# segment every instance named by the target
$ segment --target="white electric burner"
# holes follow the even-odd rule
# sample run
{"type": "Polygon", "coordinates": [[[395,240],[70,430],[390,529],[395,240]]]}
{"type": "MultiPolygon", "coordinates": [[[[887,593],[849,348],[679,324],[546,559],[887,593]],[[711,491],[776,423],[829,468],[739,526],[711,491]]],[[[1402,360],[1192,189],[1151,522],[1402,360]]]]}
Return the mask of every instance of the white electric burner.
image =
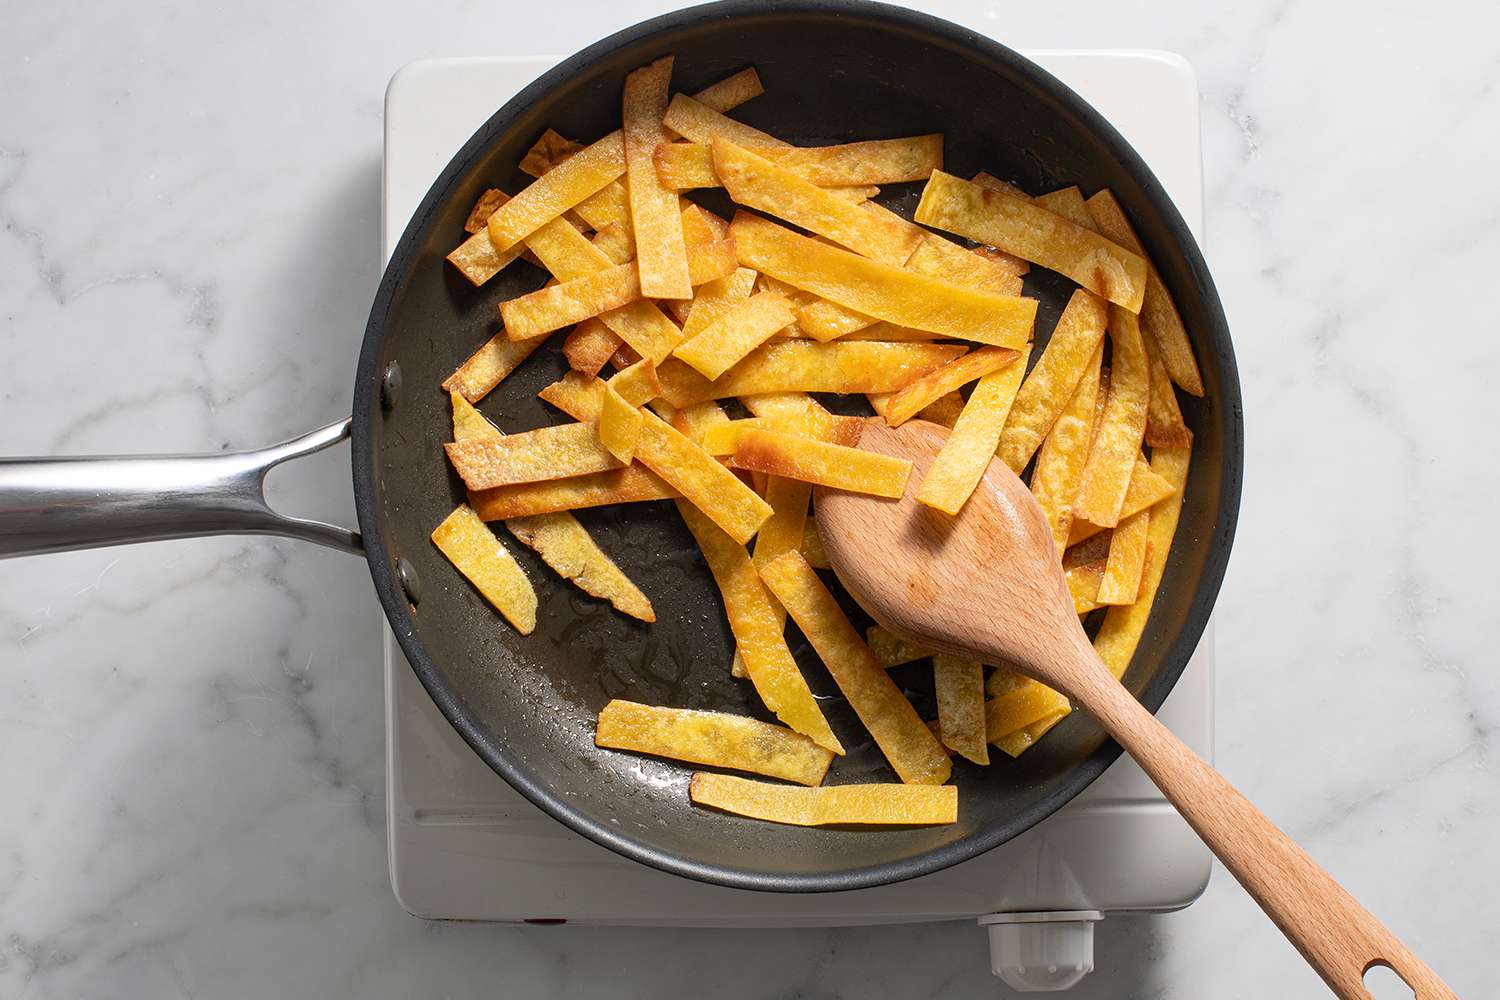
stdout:
{"type": "MultiPolygon", "coordinates": [[[[1092,969],[1092,924],[1110,914],[1170,911],[1187,906],[1201,894],[1210,874],[1210,854],[1134,763],[1123,758],[1059,812],[1023,835],[962,865],[899,884],[828,894],[761,893],[702,884],[625,859],[565,828],[522,797],[481,761],[438,712],[386,632],[388,837],[392,887],[406,910],[425,918],[483,921],[739,927],[845,925],[975,919],[989,927],[993,971],[1017,990],[1066,989],[1092,969]]],[[[544,57],[423,60],[404,67],[389,83],[385,109],[383,260],[388,257],[420,200],[451,156],[498,107],[558,60],[544,57]]],[[[1074,89],[1109,119],[1152,167],[1195,234],[1201,239],[1202,189],[1198,96],[1194,72],[1181,57],[1159,52],[1049,51],[1027,54],[1074,89]]],[[[1212,624],[1159,715],[1199,755],[1212,752],[1212,624]]]]}

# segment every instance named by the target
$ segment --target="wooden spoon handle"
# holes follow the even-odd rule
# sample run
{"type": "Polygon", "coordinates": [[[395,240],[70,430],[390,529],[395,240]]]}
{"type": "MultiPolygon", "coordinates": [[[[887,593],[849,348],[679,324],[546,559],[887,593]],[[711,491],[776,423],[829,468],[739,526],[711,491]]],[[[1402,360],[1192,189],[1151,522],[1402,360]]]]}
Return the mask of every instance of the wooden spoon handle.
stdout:
{"type": "Polygon", "coordinates": [[[1073,683],[1071,693],[1137,761],[1208,846],[1342,1000],[1375,1000],[1362,984],[1365,971],[1382,964],[1394,970],[1413,991],[1417,1000],[1457,1000],[1456,994],[1322,868],[1209,765],[1196,755],[1119,684],[1100,663],[1097,670],[1076,670],[1073,677],[1087,673],[1087,683],[1073,683]]]}

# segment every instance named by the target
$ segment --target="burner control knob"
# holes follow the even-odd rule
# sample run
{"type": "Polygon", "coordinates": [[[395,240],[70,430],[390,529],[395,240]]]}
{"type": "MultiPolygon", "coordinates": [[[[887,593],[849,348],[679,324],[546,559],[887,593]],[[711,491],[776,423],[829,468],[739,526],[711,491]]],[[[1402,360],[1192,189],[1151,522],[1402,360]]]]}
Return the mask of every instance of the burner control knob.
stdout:
{"type": "Polygon", "coordinates": [[[981,916],[977,921],[988,931],[992,972],[1014,990],[1021,992],[1049,992],[1069,990],[1094,969],[1093,944],[1093,925],[1104,916],[1099,910],[1079,910],[1023,913],[998,913],[981,916]]]}

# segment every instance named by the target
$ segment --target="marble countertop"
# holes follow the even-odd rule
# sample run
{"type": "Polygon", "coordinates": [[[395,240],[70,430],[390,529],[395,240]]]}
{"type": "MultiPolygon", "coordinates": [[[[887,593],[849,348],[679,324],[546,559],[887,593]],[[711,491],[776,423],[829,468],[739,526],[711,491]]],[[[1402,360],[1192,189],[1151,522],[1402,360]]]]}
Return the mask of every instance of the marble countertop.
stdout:
{"type": "MultiPolygon", "coordinates": [[[[1218,613],[1218,765],[1468,998],[1500,994],[1492,952],[1500,919],[1500,787],[1494,754],[1500,704],[1491,633],[1499,479],[1492,440],[1500,247],[1500,93],[1492,11],[1403,3],[1363,7],[1358,18],[1319,3],[1015,5],[957,1],[924,5],[1018,47],[1144,47],[1177,50],[1195,64],[1203,89],[1209,255],[1235,334],[1244,389],[1248,448],[1243,514],[1218,613]]],[[[947,925],[823,931],[676,931],[440,925],[409,918],[391,897],[385,861],[379,611],[362,561],[294,542],[226,537],[0,562],[0,995],[7,997],[748,996],[1000,996],[978,927],[947,925]]],[[[390,73],[416,57],[504,53],[523,36],[534,51],[569,51],[666,6],[641,0],[510,11],[494,4],[86,3],[12,10],[0,43],[0,341],[5,359],[0,454],[210,450],[270,443],[347,413],[353,362],[378,273],[381,100],[390,73]]],[[[1081,998],[1323,997],[1321,985],[1223,872],[1187,912],[1101,924],[1097,973],[1073,994],[1081,998]]],[[[342,449],[276,482],[287,507],[346,522],[353,516],[342,449]]]]}

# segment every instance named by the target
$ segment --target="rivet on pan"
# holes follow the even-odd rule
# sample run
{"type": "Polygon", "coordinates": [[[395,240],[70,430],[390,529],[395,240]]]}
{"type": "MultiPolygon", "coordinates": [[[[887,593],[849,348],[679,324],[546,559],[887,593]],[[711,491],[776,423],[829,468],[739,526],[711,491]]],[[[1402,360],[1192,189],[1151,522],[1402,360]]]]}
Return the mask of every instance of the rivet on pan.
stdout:
{"type": "Polygon", "coordinates": [[[399,362],[392,361],[385,369],[381,383],[381,404],[384,409],[389,410],[393,408],[397,401],[402,385],[402,372],[399,362]]]}
{"type": "Polygon", "coordinates": [[[406,558],[402,557],[397,560],[397,575],[404,593],[409,603],[415,606],[420,603],[421,595],[421,583],[420,578],[414,566],[406,558]]]}

